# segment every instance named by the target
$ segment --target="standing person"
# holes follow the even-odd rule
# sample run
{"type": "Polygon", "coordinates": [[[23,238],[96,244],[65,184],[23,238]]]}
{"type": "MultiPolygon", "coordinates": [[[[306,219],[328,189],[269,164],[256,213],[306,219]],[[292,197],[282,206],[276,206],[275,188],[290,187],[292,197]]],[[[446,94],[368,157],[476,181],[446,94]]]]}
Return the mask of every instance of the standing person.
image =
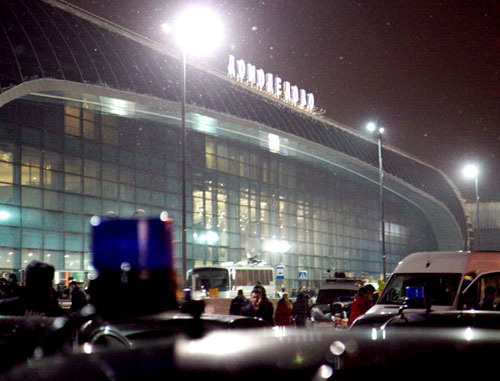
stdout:
{"type": "Polygon", "coordinates": [[[86,296],[83,291],[79,289],[78,283],[75,281],[71,281],[69,285],[71,299],[71,303],[70,312],[74,312],[78,311],[82,308],[87,304],[87,300],[86,296]]]}
{"type": "Polygon", "coordinates": [[[366,313],[372,306],[372,304],[369,298],[369,290],[365,287],[361,287],[358,292],[351,306],[351,310],[348,325],[351,326],[355,319],[360,316],[366,313]]]}
{"type": "Polygon", "coordinates": [[[373,307],[374,304],[375,305],[378,299],[378,295],[379,296],[375,289],[375,288],[372,284],[368,284],[365,286],[367,290],[369,295],[369,299],[373,307]]]}
{"type": "Polygon", "coordinates": [[[293,304],[293,309],[292,313],[295,321],[295,326],[302,327],[306,326],[306,323],[310,316],[309,304],[307,295],[303,292],[300,292],[296,300],[293,304]]]}
{"type": "Polygon", "coordinates": [[[496,294],[496,288],[492,286],[487,286],[485,289],[485,294],[483,299],[480,303],[479,308],[479,310],[487,310],[491,311],[495,310],[494,303],[495,298],[496,294]]]}
{"type": "Polygon", "coordinates": [[[18,282],[18,280],[16,274],[12,273],[8,275],[7,291],[8,289],[8,297],[15,297],[20,296],[21,291],[21,287],[18,282]]]}
{"type": "Polygon", "coordinates": [[[284,292],[282,298],[278,302],[275,315],[275,324],[278,326],[287,326],[292,324],[292,315],[293,307],[290,301],[286,292],[284,292]]]}
{"type": "Polygon", "coordinates": [[[244,295],[243,290],[239,289],[241,290],[238,290],[238,295],[231,301],[229,313],[231,315],[241,315],[243,307],[244,307],[248,304],[248,300],[246,299],[244,295]]]}
{"type": "Polygon", "coordinates": [[[49,264],[34,260],[29,263],[26,268],[26,278],[25,287],[23,287],[19,296],[6,299],[0,300],[0,314],[7,315],[42,316],[61,316],[65,314],[64,310],[60,307],[52,285],[55,270],[53,266],[49,264]]]}
{"type": "Polygon", "coordinates": [[[271,325],[275,325],[274,324],[273,316],[274,308],[272,304],[265,295],[265,288],[263,293],[263,286],[257,286],[252,290],[249,303],[244,307],[242,308],[241,313],[242,315],[252,317],[257,317],[267,322],[271,325]]]}

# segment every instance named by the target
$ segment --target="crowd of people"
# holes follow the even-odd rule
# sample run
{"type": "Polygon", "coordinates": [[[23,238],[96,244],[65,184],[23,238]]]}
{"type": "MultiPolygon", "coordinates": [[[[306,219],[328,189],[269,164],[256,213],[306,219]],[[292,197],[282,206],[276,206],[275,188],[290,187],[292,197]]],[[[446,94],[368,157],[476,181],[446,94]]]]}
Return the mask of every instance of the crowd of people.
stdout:
{"type": "MultiPolygon", "coordinates": [[[[237,296],[232,300],[230,305],[229,314],[261,318],[272,325],[281,326],[287,326],[294,325],[298,327],[304,327],[311,318],[311,309],[310,298],[311,292],[303,290],[296,295],[296,300],[292,303],[287,292],[282,289],[281,297],[277,303],[275,312],[273,312],[274,306],[267,296],[264,287],[260,285],[256,285],[252,291],[249,300],[244,295],[243,290],[239,290],[237,296]]],[[[369,284],[360,288],[357,293],[351,306],[348,324],[350,327],[356,318],[366,313],[376,302],[378,296],[373,285],[369,284]]]]}
{"type": "MultiPolygon", "coordinates": [[[[80,288],[76,281],[72,280],[67,288],[60,285],[55,289],[53,283],[55,270],[52,265],[34,260],[26,268],[24,285],[19,284],[16,274],[10,274],[7,279],[0,278],[0,314],[4,315],[47,316],[64,316],[67,312],[60,307],[58,300],[62,298],[71,298],[70,313],[78,311],[87,304],[87,296],[80,288]]],[[[312,289],[305,289],[296,294],[296,299],[293,304],[287,293],[283,288],[275,312],[273,304],[269,299],[263,286],[258,283],[253,289],[248,300],[240,289],[238,295],[231,302],[229,311],[230,315],[239,315],[259,318],[267,322],[271,325],[284,326],[294,325],[300,327],[306,326],[311,316],[310,296],[314,294],[312,289]]],[[[371,284],[360,288],[351,306],[349,321],[349,327],[355,319],[367,312],[376,301],[377,293],[371,284]]],[[[487,300],[483,307],[487,306],[487,300]]]]}
{"type": "MultiPolygon", "coordinates": [[[[59,294],[53,283],[55,270],[52,265],[35,260],[28,264],[26,268],[24,285],[20,285],[15,274],[10,274],[6,281],[3,277],[0,281],[0,315],[26,316],[62,316],[68,313],[60,306],[58,298],[59,294]]],[[[76,281],[70,281],[67,295],[71,298],[70,313],[78,311],[87,304],[87,298],[84,292],[80,288],[76,281]]],[[[65,292],[60,289],[61,295],[65,292]]]]}
{"type": "Polygon", "coordinates": [[[302,292],[298,294],[297,299],[293,304],[287,293],[283,291],[281,299],[278,301],[275,312],[272,302],[268,299],[265,288],[260,285],[256,285],[251,292],[249,300],[245,297],[242,290],[238,290],[238,294],[231,302],[229,312],[232,315],[239,315],[260,318],[271,325],[284,326],[295,325],[304,327],[310,315],[309,296],[302,292]]]}

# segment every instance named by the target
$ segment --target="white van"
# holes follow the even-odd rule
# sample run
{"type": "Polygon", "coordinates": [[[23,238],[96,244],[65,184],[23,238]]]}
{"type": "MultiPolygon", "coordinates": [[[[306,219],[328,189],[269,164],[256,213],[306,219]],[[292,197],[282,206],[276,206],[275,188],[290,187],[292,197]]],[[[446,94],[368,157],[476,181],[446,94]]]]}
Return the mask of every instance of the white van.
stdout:
{"type": "Polygon", "coordinates": [[[396,267],[377,303],[366,313],[396,313],[406,300],[406,287],[417,286],[424,286],[427,301],[435,311],[477,308],[484,295],[484,291],[487,286],[494,286],[497,290],[497,298],[496,302],[500,302],[500,252],[470,252],[460,251],[458,252],[419,252],[411,254],[404,258],[396,267]]]}

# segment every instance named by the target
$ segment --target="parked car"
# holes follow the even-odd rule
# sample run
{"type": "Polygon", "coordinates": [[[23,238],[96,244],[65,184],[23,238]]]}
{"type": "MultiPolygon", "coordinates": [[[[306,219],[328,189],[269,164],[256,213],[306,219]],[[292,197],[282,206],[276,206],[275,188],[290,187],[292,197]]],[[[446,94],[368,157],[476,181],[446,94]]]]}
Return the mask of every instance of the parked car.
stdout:
{"type": "Polygon", "coordinates": [[[315,302],[311,308],[311,315],[313,320],[318,321],[331,321],[336,325],[346,327],[351,305],[355,295],[360,287],[359,280],[343,277],[325,280],[325,281],[320,288],[315,302]]]}

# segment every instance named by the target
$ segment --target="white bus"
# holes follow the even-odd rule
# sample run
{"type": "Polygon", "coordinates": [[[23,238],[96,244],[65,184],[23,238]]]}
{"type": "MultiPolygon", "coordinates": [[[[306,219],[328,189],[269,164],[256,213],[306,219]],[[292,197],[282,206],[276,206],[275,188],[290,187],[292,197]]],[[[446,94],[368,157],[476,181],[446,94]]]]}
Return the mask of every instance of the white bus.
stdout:
{"type": "Polygon", "coordinates": [[[187,275],[188,286],[195,289],[195,292],[204,292],[208,295],[210,291],[217,289],[218,298],[234,298],[237,294],[238,290],[242,289],[246,297],[249,297],[254,286],[260,283],[265,289],[268,297],[274,297],[275,291],[275,279],[274,268],[269,266],[257,264],[258,265],[222,264],[223,265],[204,266],[188,270],[187,275]]]}

